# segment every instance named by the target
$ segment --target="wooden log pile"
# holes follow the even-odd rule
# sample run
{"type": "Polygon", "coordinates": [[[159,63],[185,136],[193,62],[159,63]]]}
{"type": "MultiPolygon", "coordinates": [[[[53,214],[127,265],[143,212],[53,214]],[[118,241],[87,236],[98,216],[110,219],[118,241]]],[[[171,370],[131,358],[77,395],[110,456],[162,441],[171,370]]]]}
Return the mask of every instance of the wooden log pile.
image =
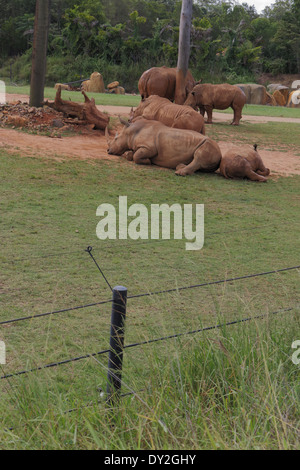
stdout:
{"type": "Polygon", "coordinates": [[[96,107],[94,98],[90,99],[88,97],[84,91],[82,91],[85,101],[83,104],[65,100],[61,99],[61,87],[59,86],[57,90],[56,96],[54,102],[45,102],[44,104],[57,111],[65,113],[64,114],[73,118],[77,118],[80,122],[93,125],[97,129],[105,130],[109,122],[109,116],[101,111],[96,107]]]}

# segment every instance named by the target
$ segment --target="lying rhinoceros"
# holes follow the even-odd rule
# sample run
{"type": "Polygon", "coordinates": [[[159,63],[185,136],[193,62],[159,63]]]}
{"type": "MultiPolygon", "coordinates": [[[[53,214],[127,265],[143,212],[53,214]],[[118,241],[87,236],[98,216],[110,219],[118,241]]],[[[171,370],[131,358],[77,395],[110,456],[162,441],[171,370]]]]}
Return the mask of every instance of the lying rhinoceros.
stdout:
{"type": "Polygon", "coordinates": [[[153,95],[143,100],[142,100],[138,107],[137,107],[134,112],[132,108],[130,115],[130,120],[133,121],[140,117],[150,120],[157,120],[169,127],[194,130],[205,135],[205,128],[203,116],[189,106],[185,106],[172,103],[167,99],[157,95],[153,95]]]}
{"type": "Polygon", "coordinates": [[[252,149],[250,148],[242,150],[231,149],[226,152],[222,158],[220,166],[220,173],[226,178],[247,178],[253,181],[267,182],[266,176],[269,176],[270,170],[264,166],[263,162],[257,150],[257,145],[255,144],[252,149]]]}
{"type": "Polygon", "coordinates": [[[108,154],[121,155],[128,151],[127,156],[127,160],[133,160],[135,163],[147,165],[154,164],[165,168],[176,169],[176,174],[183,176],[191,174],[198,170],[205,172],[213,172],[218,169],[221,159],[221,152],[219,146],[212,140],[195,131],[178,129],[168,127],[157,121],[141,118],[126,126],[125,125],[120,135],[116,135],[114,139],[109,138],[108,130],[106,127],[106,135],[108,142],[108,154]]]}
{"type": "MultiPolygon", "coordinates": [[[[173,101],[175,96],[176,80],[176,68],[171,68],[164,66],[160,67],[155,67],[151,68],[143,73],[140,78],[138,82],[138,87],[142,100],[152,95],[157,95],[168,99],[173,101]]],[[[186,75],[185,81],[185,85],[186,97],[192,89],[196,82],[189,70],[186,75]]]]}
{"type": "Polygon", "coordinates": [[[227,84],[221,84],[217,85],[209,84],[203,84],[199,83],[194,86],[193,90],[189,93],[184,105],[192,106],[195,110],[198,106],[203,117],[206,111],[207,115],[207,123],[212,124],[212,113],[213,109],[218,109],[223,110],[231,107],[234,112],[234,117],[231,124],[235,125],[239,125],[239,122],[242,116],[242,110],[246,102],[246,95],[238,86],[227,84]]]}

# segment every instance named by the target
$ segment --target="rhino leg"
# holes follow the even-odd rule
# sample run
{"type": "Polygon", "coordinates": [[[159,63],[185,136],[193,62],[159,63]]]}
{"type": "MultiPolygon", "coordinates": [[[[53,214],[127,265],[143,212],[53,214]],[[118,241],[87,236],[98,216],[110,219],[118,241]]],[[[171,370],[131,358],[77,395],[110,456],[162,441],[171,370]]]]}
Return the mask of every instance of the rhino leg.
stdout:
{"type": "Polygon", "coordinates": [[[197,170],[191,171],[192,170],[188,168],[191,165],[189,164],[190,165],[180,164],[178,165],[177,165],[175,173],[176,175],[183,176],[189,175],[195,172],[197,170]]]}
{"type": "Polygon", "coordinates": [[[221,153],[219,148],[216,144],[209,140],[205,140],[196,150],[192,162],[187,165],[181,164],[176,167],[175,174],[182,176],[190,175],[199,170],[205,172],[212,172],[216,171],[219,167],[221,160],[221,153]]]}
{"type": "Polygon", "coordinates": [[[149,149],[143,148],[144,147],[140,148],[134,153],[133,157],[133,161],[137,164],[147,165],[151,165],[152,163],[149,157],[153,157],[156,155],[149,155],[149,149]]]}
{"type": "Polygon", "coordinates": [[[241,107],[234,104],[233,103],[232,108],[234,112],[234,115],[233,120],[231,124],[234,125],[238,126],[241,118],[242,118],[242,116],[241,107]]]}
{"type": "Polygon", "coordinates": [[[131,150],[130,150],[126,151],[126,152],[122,154],[122,157],[126,158],[129,161],[133,161],[133,151],[131,150]]]}
{"type": "MultiPolygon", "coordinates": [[[[245,175],[249,180],[253,181],[266,182],[267,180],[268,179],[252,170],[250,164],[248,164],[245,169],[245,175]]],[[[249,163],[248,161],[247,163],[249,163]]]]}
{"type": "Polygon", "coordinates": [[[259,163],[259,164],[256,170],[256,173],[263,176],[268,176],[270,174],[270,170],[264,166],[264,165],[262,161],[262,159],[259,163]]]}
{"type": "Polygon", "coordinates": [[[264,171],[258,169],[257,171],[256,169],[256,173],[263,176],[268,176],[270,174],[270,170],[267,168],[264,169],[266,170],[262,170],[264,171]]]}
{"type": "Polygon", "coordinates": [[[212,121],[212,117],[213,107],[211,106],[205,106],[205,108],[207,115],[207,119],[206,123],[208,124],[212,124],[213,123],[212,121]]]}

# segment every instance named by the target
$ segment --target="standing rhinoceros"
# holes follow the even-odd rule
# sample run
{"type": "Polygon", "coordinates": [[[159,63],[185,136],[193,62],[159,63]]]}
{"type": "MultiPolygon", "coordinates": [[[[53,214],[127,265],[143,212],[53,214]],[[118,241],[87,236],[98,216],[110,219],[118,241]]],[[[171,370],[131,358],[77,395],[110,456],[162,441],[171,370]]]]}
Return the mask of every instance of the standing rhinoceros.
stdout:
{"type": "Polygon", "coordinates": [[[251,148],[239,149],[229,149],[222,158],[220,166],[220,173],[226,178],[247,178],[253,181],[267,182],[266,176],[269,176],[270,170],[264,166],[262,159],[257,150],[257,145],[255,144],[251,150],[251,148]]]}
{"type": "Polygon", "coordinates": [[[144,100],[143,99],[135,111],[131,110],[130,117],[131,121],[133,121],[140,117],[150,120],[157,120],[169,127],[194,130],[205,135],[205,128],[203,116],[189,106],[185,106],[172,103],[167,98],[163,98],[156,95],[152,95],[144,100]]]}
{"type": "Polygon", "coordinates": [[[208,124],[212,123],[212,113],[213,109],[218,109],[223,110],[231,107],[234,112],[234,117],[231,124],[235,125],[239,125],[239,122],[242,116],[242,109],[246,102],[246,95],[238,86],[227,84],[221,84],[217,85],[209,84],[200,84],[195,85],[193,89],[189,94],[184,104],[185,105],[192,106],[195,110],[198,106],[203,117],[206,111],[207,115],[207,122],[208,124]]]}
{"type": "Polygon", "coordinates": [[[106,136],[108,140],[108,154],[121,155],[128,151],[130,156],[128,158],[138,164],[150,165],[152,163],[159,166],[172,169],[176,169],[176,174],[183,176],[191,174],[198,170],[205,172],[213,172],[218,169],[221,159],[221,152],[219,146],[212,140],[195,131],[178,129],[168,127],[157,121],[148,120],[141,118],[123,128],[121,134],[116,135],[114,139],[110,139],[107,127],[106,130],[106,136]]]}
{"type": "MultiPolygon", "coordinates": [[[[154,67],[149,69],[142,74],[139,80],[138,85],[139,92],[143,100],[151,95],[157,95],[168,99],[173,101],[175,96],[176,80],[176,68],[169,68],[165,66],[160,67],[154,67]]],[[[185,82],[186,86],[186,97],[193,88],[196,83],[190,71],[187,71],[185,82]]]]}

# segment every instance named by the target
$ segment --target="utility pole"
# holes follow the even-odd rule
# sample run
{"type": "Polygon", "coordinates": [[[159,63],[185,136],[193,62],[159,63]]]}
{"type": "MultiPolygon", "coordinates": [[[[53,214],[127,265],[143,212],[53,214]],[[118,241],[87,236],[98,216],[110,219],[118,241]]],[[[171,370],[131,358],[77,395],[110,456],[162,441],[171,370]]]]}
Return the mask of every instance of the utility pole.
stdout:
{"type": "Polygon", "coordinates": [[[185,79],[188,69],[190,54],[190,42],[191,26],[192,14],[193,0],[182,0],[182,5],[180,21],[180,28],[178,50],[178,57],[176,79],[175,99],[175,103],[179,104],[183,104],[186,98],[185,85],[185,79]]]}
{"type": "Polygon", "coordinates": [[[44,100],[44,91],[46,71],[47,48],[48,44],[48,36],[50,16],[50,0],[36,0],[34,35],[31,78],[30,97],[30,106],[41,107],[44,100]]]}

